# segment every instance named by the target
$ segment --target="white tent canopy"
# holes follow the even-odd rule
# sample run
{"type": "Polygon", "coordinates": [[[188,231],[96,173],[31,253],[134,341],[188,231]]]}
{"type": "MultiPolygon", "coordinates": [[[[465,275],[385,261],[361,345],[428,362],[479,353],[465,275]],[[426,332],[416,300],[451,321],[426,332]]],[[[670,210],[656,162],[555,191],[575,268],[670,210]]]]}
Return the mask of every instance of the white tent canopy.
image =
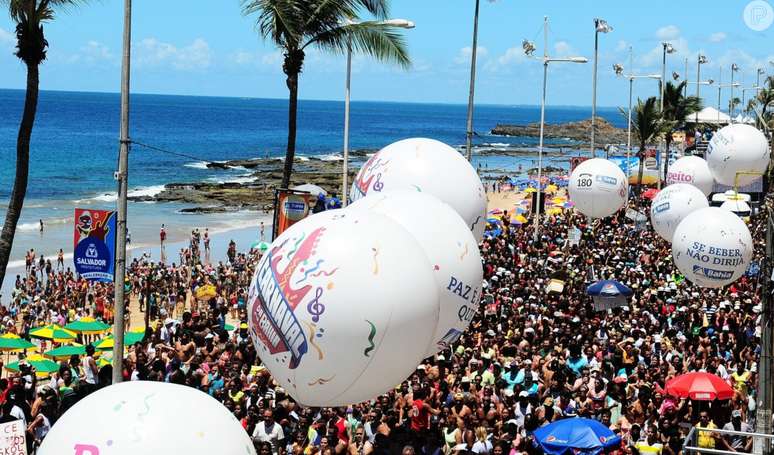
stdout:
{"type": "Polygon", "coordinates": [[[321,193],[323,196],[327,196],[327,192],[322,188],[313,184],[307,183],[291,188],[292,190],[308,192],[318,197],[321,193]]]}
{"type": "Polygon", "coordinates": [[[729,115],[719,111],[712,107],[706,107],[699,112],[690,115],[686,117],[686,123],[693,123],[720,124],[726,124],[730,123],[731,119],[729,115]]]}
{"type": "Polygon", "coordinates": [[[754,124],[756,120],[752,117],[748,116],[742,116],[742,114],[738,114],[734,119],[734,122],[737,123],[754,124]]]}

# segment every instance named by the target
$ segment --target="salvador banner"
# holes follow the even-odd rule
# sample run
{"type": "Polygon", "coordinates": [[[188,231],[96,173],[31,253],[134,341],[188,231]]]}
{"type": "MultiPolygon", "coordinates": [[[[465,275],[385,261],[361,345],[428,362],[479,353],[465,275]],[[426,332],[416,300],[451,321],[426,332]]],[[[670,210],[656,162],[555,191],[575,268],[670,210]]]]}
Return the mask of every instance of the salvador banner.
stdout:
{"type": "Polygon", "coordinates": [[[74,237],[74,254],[73,258],[76,270],[79,275],[87,280],[94,281],[112,282],[114,277],[114,268],[116,224],[116,211],[83,209],[75,208],[74,237]]]}

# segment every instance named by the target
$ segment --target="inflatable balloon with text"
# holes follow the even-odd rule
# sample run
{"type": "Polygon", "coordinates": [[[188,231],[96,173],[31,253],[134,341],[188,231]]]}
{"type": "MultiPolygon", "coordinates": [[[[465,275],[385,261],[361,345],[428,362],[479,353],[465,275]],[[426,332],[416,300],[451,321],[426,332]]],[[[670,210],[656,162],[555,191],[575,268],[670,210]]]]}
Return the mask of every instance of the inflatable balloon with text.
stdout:
{"type": "Polygon", "coordinates": [[[440,313],[433,337],[434,342],[426,354],[431,356],[455,343],[467,328],[476,313],[481,295],[483,272],[481,256],[475,239],[465,223],[449,205],[426,193],[406,190],[397,190],[372,194],[351,204],[346,210],[365,210],[379,213],[389,217],[398,223],[414,236],[425,252],[432,266],[440,296],[440,313]]]}
{"type": "Polygon", "coordinates": [[[439,311],[439,297],[431,266],[421,246],[400,224],[381,214],[360,210],[353,211],[344,209],[321,212],[296,223],[279,236],[259,262],[250,287],[247,305],[249,330],[259,356],[274,378],[301,405],[326,407],[347,405],[372,399],[394,387],[412,373],[430,346],[439,311]]]}
{"type": "Polygon", "coordinates": [[[734,213],[715,207],[709,207],[694,211],[684,218],[675,231],[672,241],[672,254],[676,266],[687,279],[698,286],[710,288],[719,288],[735,282],[747,269],[753,256],[753,241],[747,225],[734,213]]]}
{"type": "Polygon", "coordinates": [[[695,186],[688,184],[679,183],[670,185],[660,191],[653,200],[650,209],[650,218],[654,229],[661,237],[670,242],[677,227],[684,218],[692,212],[709,206],[706,196],[695,186]]]}
{"type": "Polygon", "coordinates": [[[666,179],[667,185],[679,184],[691,184],[700,190],[705,196],[709,196],[712,192],[714,184],[714,178],[709,168],[707,161],[698,156],[687,156],[677,159],[669,168],[666,179]]]}
{"type": "Polygon", "coordinates": [[[186,386],[162,382],[142,381],[131,381],[109,386],[86,396],[63,414],[52,427],[37,451],[37,455],[108,455],[173,454],[208,455],[212,454],[235,455],[255,455],[252,441],[234,415],[219,402],[202,391],[186,386]]]}
{"type": "Polygon", "coordinates": [[[466,223],[478,242],[482,241],[486,218],[486,209],[487,199],[483,185],[476,171],[466,159],[455,149],[437,140],[422,138],[400,140],[385,147],[371,157],[360,169],[351,187],[350,198],[353,202],[369,194],[396,189],[408,189],[428,193],[453,207],[466,223]]]}
{"type": "Polygon", "coordinates": [[[595,218],[603,218],[613,214],[625,205],[628,194],[628,183],[624,174],[618,165],[608,160],[599,158],[594,158],[583,162],[576,167],[571,174],[568,188],[570,199],[575,205],[575,209],[585,215],[595,218]]]}
{"type": "Polygon", "coordinates": [[[730,186],[743,186],[751,183],[765,173],[769,164],[770,154],[767,138],[762,132],[750,125],[739,123],[735,123],[722,128],[714,134],[708,146],[706,154],[709,168],[717,182],[730,186]]]}

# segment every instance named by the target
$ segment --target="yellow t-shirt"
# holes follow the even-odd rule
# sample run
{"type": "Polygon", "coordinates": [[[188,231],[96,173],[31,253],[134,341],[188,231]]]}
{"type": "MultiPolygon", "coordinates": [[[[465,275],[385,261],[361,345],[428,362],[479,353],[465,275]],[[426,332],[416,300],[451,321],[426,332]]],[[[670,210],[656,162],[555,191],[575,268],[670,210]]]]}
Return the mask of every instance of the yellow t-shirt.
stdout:
{"type": "Polygon", "coordinates": [[[739,375],[735,370],[731,375],[735,382],[734,387],[738,392],[743,393],[747,393],[747,381],[749,381],[751,374],[748,370],[739,375]]]}
{"type": "Polygon", "coordinates": [[[698,447],[703,448],[715,448],[715,439],[711,431],[701,431],[701,429],[705,428],[709,430],[718,428],[713,422],[709,422],[709,424],[705,427],[703,427],[699,424],[697,424],[698,434],[698,447]]]}
{"type": "Polygon", "coordinates": [[[647,440],[641,440],[635,444],[635,446],[641,454],[650,454],[661,455],[663,448],[663,444],[656,442],[652,444],[653,445],[648,444],[647,440]]]}

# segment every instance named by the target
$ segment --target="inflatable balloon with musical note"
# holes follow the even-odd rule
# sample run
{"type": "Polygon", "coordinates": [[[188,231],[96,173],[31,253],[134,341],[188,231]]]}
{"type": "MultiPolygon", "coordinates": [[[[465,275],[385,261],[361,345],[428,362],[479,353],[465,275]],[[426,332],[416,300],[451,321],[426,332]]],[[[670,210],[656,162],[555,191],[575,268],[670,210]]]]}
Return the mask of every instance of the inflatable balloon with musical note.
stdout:
{"type": "Polygon", "coordinates": [[[341,406],[373,399],[407,378],[425,356],[432,341],[432,329],[438,320],[439,300],[431,265],[421,246],[401,225],[383,215],[366,211],[330,210],[313,215],[291,226],[276,239],[259,262],[249,290],[248,315],[250,333],[260,358],[276,380],[299,403],[308,406],[341,406]]]}

